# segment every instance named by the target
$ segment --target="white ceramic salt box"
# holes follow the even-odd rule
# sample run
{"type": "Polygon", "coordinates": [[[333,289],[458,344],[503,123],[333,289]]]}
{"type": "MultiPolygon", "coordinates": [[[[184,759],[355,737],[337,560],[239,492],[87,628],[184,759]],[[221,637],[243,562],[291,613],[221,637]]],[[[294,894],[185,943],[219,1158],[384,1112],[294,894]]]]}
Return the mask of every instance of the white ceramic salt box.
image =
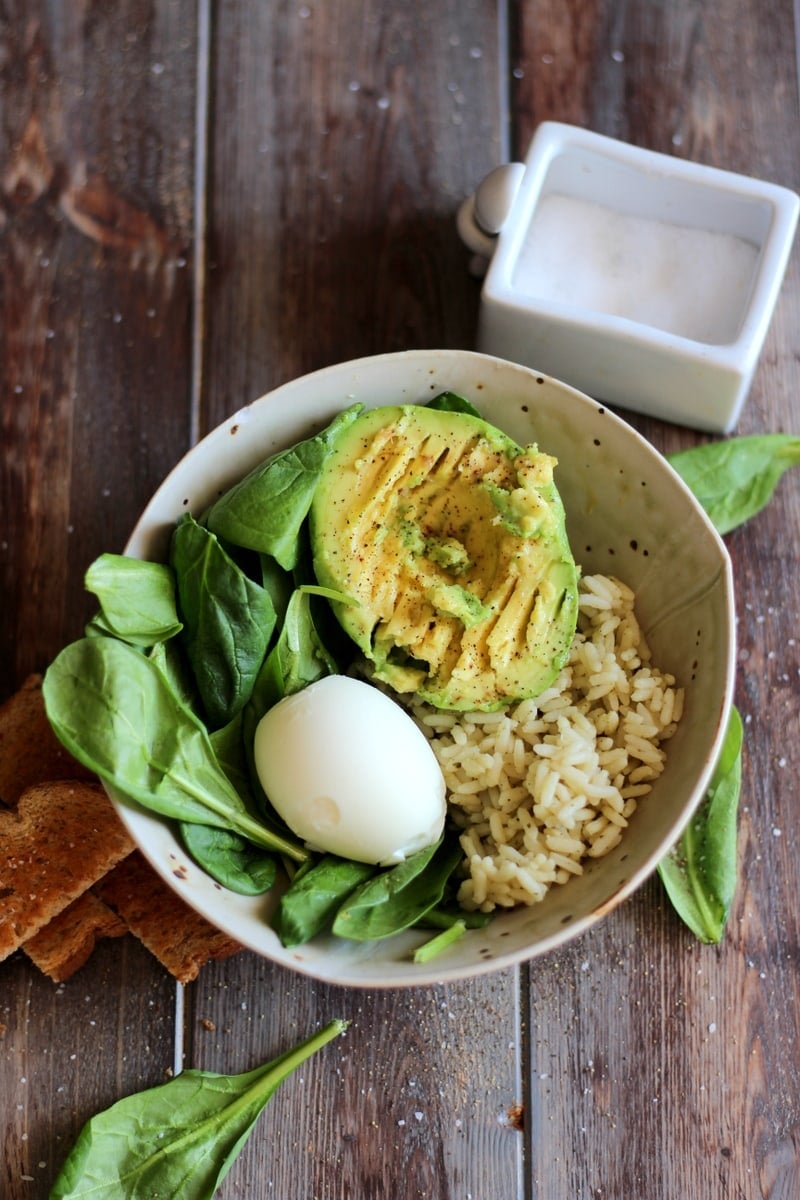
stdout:
{"type": "Polygon", "coordinates": [[[457,225],[462,238],[476,256],[475,270],[485,270],[479,317],[478,350],[527,365],[559,379],[605,402],[710,432],[729,433],[736,426],[750,386],[788,261],[800,208],[799,196],[784,187],[640,148],[566,124],[546,122],[538,127],[525,162],[508,164],[493,171],[460,207],[457,225]]]}

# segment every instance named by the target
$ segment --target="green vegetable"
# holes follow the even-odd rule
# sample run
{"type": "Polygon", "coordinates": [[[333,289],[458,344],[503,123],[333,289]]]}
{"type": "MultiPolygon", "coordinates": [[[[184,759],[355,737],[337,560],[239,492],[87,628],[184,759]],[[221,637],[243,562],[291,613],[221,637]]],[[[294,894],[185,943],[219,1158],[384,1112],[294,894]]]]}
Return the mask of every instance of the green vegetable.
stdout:
{"type": "Polygon", "coordinates": [[[470,401],[456,393],[450,391],[441,393],[432,399],[426,406],[438,411],[453,412],[465,414],[483,419],[480,412],[470,401]]]}
{"type": "Polygon", "coordinates": [[[244,712],[240,711],[229,723],[210,734],[210,741],[219,764],[236,791],[249,808],[253,808],[253,800],[249,775],[248,759],[245,751],[243,735],[244,712]]]}
{"type": "Polygon", "coordinates": [[[668,460],[692,491],[709,516],[719,533],[725,534],[755,515],[767,504],[784,472],[800,462],[800,437],[787,434],[766,434],[740,437],[706,444],[670,455],[668,460]]]}
{"type": "Polygon", "coordinates": [[[49,1200],[150,1200],[157,1197],[185,1200],[209,1200],[225,1178],[263,1110],[282,1082],[299,1066],[347,1028],[347,1021],[335,1020],[294,1049],[249,1072],[232,1076],[188,1069],[166,1083],[119,1101],[87,1122],[57,1178],[49,1200]]]}
{"type": "Polygon", "coordinates": [[[493,918],[494,912],[470,911],[460,908],[454,899],[427,911],[415,924],[421,928],[446,930],[458,922],[463,922],[467,929],[484,928],[493,918]]]}
{"type": "Polygon", "coordinates": [[[186,849],[196,863],[219,883],[233,892],[244,895],[259,895],[268,891],[274,884],[278,866],[274,856],[255,849],[252,845],[235,833],[226,830],[198,824],[182,823],[178,825],[181,839],[186,849]]]}
{"type": "Polygon", "coordinates": [[[672,904],[683,921],[702,942],[720,943],[734,896],[737,870],[737,812],[741,781],[742,723],[738,711],[733,707],[721,754],[706,798],[676,846],[659,864],[658,870],[672,904]]]}
{"type": "Polygon", "coordinates": [[[441,838],[438,843],[417,852],[398,865],[377,875],[356,889],[339,910],[333,924],[333,933],[344,938],[361,941],[385,938],[414,924],[441,901],[447,882],[462,858],[459,844],[443,844],[441,838]]]}
{"type": "Polygon", "coordinates": [[[276,622],[276,612],[269,592],[248,577],[221,546],[216,537],[186,513],[174,531],[171,546],[171,563],[176,575],[180,611],[184,624],[181,640],[192,668],[210,725],[215,728],[225,724],[241,710],[251,694],[276,622]]]}
{"type": "Polygon", "coordinates": [[[223,539],[236,545],[270,555],[287,571],[297,564],[300,552],[300,532],[310,507],[323,464],[341,432],[352,422],[361,410],[362,405],[354,405],[342,412],[319,434],[276,454],[257,467],[222,496],[206,514],[205,521],[209,529],[223,539]]]}
{"type": "MultiPolygon", "coordinates": [[[[157,643],[147,651],[147,656],[153,665],[157,667],[164,677],[167,685],[181,703],[192,711],[196,711],[199,700],[194,679],[183,654],[179,650],[176,639],[157,643]]],[[[92,635],[87,629],[87,637],[92,635]]]]}
{"type": "Polygon", "coordinates": [[[428,962],[463,936],[467,928],[466,922],[462,919],[458,919],[432,938],[418,947],[413,956],[413,961],[418,964],[428,962]]]}
{"type": "Polygon", "coordinates": [[[283,946],[295,946],[308,942],[330,924],[339,908],[356,887],[374,875],[376,870],[374,866],[344,859],[331,855],[327,855],[310,868],[299,870],[281,899],[276,918],[276,927],[283,946]]]}
{"type": "Polygon", "coordinates": [[[182,628],[176,607],[174,574],[168,565],[108,553],[100,556],[86,569],[85,588],[97,597],[102,610],[94,620],[95,630],[109,633],[134,645],[149,647],[175,636],[182,628]]]}
{"type": "Polygon", "coordinates": [[[204,725],[178,699],[156,664],[127,644],[110,638],[87,638],[69,645],[49,667],[42,686],[48,718],[57,736],[72,754],[114,788],[149,809],[178,820],[232,830],[257,845],[283,853],[302,862],[308,855],[298,844],[277,836],[252,817],[219,765],[204,725]]]}
{"type": "MultiPolygon", "coordinates": [[[[741,719],[735,707],[731,712],[726,737],[707,798],[691,822],[681,841],[659,865],[659,872],[673,906],[690,929],[703,941],[715,943],[722,939],[736,884],[736,822],[741,779],[741,761],[743,740],[741,719]]],[[[699,446],[667,456],[668,460],[697,498],[720,534],[726,534],[765,508],[784,472],[800,462],[800,437],[786,433],[736,437],[699,446]]]]}
{"type": "Polygon", "coordinates": [[[275,644],[270,651],[257,679],[251,703],[259,717],[280,699],[302,689],[323,676],[337,672],[337,665],[324,646],[316,629],[311,602],[312,595],[321,589],[304,586],[296,588],[289,600],[283,624],[275,644]]]}

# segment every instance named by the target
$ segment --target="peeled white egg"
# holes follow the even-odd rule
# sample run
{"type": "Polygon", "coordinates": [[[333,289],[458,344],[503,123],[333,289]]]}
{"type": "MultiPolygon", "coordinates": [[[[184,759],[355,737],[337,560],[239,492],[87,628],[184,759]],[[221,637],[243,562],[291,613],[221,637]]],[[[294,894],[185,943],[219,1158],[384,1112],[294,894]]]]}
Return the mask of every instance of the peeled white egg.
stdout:
{"type": "Polygon", "coordinates": [[[444,778],[432,749],[410,716],[389,697],[364,681],[333,674],[280,701],[263,716],[256,730],[254,748],[256,770],[267,797],[292,831],[312,848],[357,861],[386,865],[402,861],[410,854],[434,843],[442,833],[446,810],[444,778]]]}

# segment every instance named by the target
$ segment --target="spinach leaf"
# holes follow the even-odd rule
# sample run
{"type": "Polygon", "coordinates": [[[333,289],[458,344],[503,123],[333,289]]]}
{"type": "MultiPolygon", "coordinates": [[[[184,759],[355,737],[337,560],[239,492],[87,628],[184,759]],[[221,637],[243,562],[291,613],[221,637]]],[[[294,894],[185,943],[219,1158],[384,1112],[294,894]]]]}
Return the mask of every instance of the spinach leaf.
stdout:
{"type": "Polygon", "coordinates": [[[228,724],[210,733],[210,741],[220,766],[239,795],[245,802],[248,807],[252,807],[248,762],[243,739],[243,711],[240,711],[228,724]]]}
{"type": "Polygon", "coordinates": [[[443,844],[441,838],[438,843],[417,852],[398,865],[376,876],[357,888],[338,911],[333,923],[333,934],[353,940],[363,941],[387,937],[414,924],[440,901],[449,878],[461,860],[462,854],[459,844],[443,844]]]}
{"type": "Polygon", "coordinates": [[[458,919],[416,949],[413,956],[413,961],[418,964],[428,962],[463,936],[467,928],[466,922],[462,919],[458,919]]]}
{"type": "Polygon", "coordinates": [[[87,569],[84,580],[86,589],[97,597],[102,611],[93,621],[98,632],[107,632],[132,644],[147,647],[175,636],[182,628],[176,607],[174,574],[168,565],[107,553],[98,557],[87,569]]]}
{"type": "Polygon", "coordinates": [[[262,586],[270,595],[277,617],[278,628],[282,625],[294,586],[292,573],[283,569],[274,558],[265,554],[260,554],[259,559],[262,586]]]}
{"type": "Polygon", "coordinates": [[[205,523],[211,531],[233,544],[273,556],[283,569],[290,570],[297,564],[300,548],[300,530],[308,513],[324,462],[341,432],[355,420],[363,406],[353,405],[336,416],[329,426],[318,434],[270,457],[222,496],[206,514],[205,523]]]}
{"type": "Polygon", "coordinates": [[[697,446],[668,456],[668,460],[700,502],[720,534],[725,534],[740,525],[760,511],[767,504],[784,472],[794,465],[800,464],[800,437],[787,434],[767,434],[738,437],[697,446]]]}
{"type": "Polygon", "coordinates": [[[282,825],[265,795],[255,766],[254,743],[257,726],[262,716],[283,697],[298,691],[326,675],[338,672],[337,664],[327,650],[318,633],[311,607],[311,592],[317,590],[301,586],[292,593],[281,630],[259,673],[251,697],[243,711],[243,741],[251,790],[261,808],[274,816],[274,820],[282,825]]]}
{"type": "Polygon", "coordinates": [[[147,657],[164,675],[167,685],[182,704],[193,712],[197,712],[200,702],[195,682],[185,657],[180,651],[176,638],[169,641],[157,643],[147,651],[147,657]]]}
{"type": "Polygon", "coordinates": [[[425,406],[438,411],[461,413],[484,419],[479,411],[470,401],[456,393],[448,391],[438,394],[425,406]]]}
{"type": "Polygon", "coordinates": [[[494,912],[470,911],[461,909],[454,901],[452,905],[438,905],[425,913],[416,924],[420,928],[447,930],[454,924],[462,921],[467,929],[484,928],[493,918],[494,912]]]}
{"type": "Polygon", "coordinates": [[[733,707],[721,753],[706,797],[678,843],[660,863],[658,870],[672,904],[683,921],[702,942],[717,943],[721,941],[735,891],[737,850],[737,813],[741,779],[742,723],[738,711],[733,707]]]}
{"type": "Polygon", "coordinates": [[[59,740],[80,761],[116,789],[145,807],[170,818],[233,830],[254,843],[303,861],[308,855],[298,844],[276,836],[250,815],[216,759],[208,734],[200,720],[177,698],[157,664],[127,644],[112,638],[85,638],[66,647],[48,668],[42,686],[48,718],[59,740]]]}
{"type": "Polygon", "coordinates": [[[276,613],[269,593],[247,576],[222,547],[216,537],[186,513],[174,531],[171,546],[171,563],[176,575],[180,610],[184,623],[181,640],[192,668],[210,727],[225,725],[244,706],[251,693],[276,622],[276,613]]]}
{"type": "Polygon", "coordinates": [[[357,886],[373,876],[377,870],[374,866],[344,859],[331,855],[327,855],[309,868],[299,870],[281,899],[276,916],[276,928],[283,945],[288,947],[306,943],[328,926],[342,904],[357,886]]]}
{"type": "Polygon", "coordinates": [[[183,1200],[209,1200],[225,1178],[262,1112],[282,1082],[298,1067],[347,1028],[347,1021],[336,1019],[292,1050],[249,1072],[234,1076],[189,1069],[166,1083],[122,1099],[87,1122],[56,1179],[49,1200],[150,1200],[154,1197],[179,1197],[183,1200]]]}
{"type": "Polygon", "coordinates": [[[323,676],[337,672],[337,664],[325,647],[317,631],[311,605],[311,596],[322,589],[304,586],[295,589],[290,598],[281,630],[258,675],[250,702],[247,707],[246,723],[254,725],[266,711],[282,698],[300,690],[323,676]]]}
{"type": "Polygon", "coordinates": [[[180,822],[179,827],[180,835],[184,846],[194,861],[214,879],[233,892],[244,895],[259,895],[268,891],[275,882],[277,867],[275,856],[256,849],[240,836],[230,831],[203,825],[180,822]]]}

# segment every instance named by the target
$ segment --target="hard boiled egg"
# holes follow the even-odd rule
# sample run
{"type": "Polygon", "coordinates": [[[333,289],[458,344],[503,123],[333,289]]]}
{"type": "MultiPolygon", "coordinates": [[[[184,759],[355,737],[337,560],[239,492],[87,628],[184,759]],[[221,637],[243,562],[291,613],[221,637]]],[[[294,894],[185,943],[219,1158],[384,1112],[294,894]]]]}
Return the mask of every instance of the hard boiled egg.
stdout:
{"type": "Polygon", "coordinates": [[[408,714],[388,696],[362,680],[333,674],[278,702],[260,721],[255,734],[254,753],[256,770],[267,797],[289,828],[312,848],[357,861],[386,865],[402,861],[410,854],[434,843],[442,833],[445,817],[445,786],[442,772],[427,739],[408,714]]]}

